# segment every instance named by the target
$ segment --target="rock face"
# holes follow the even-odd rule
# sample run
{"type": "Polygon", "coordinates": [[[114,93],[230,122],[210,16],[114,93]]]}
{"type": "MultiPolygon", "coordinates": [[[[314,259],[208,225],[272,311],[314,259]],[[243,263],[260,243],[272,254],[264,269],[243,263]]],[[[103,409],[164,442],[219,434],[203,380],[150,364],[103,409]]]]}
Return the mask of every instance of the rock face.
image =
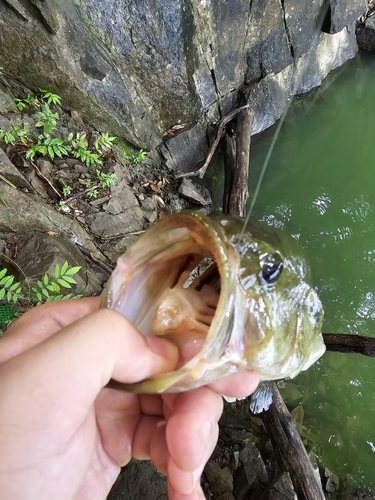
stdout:
{"type": "Polygon", "coordinates": [[[332,0],[325,16],[326,0],[240,0],[233,2],[221,0],[129,0],[120,2],[84,0],[6,0],[0,3],[0,60],[3,67],[2,84],[8,86],[11,77],[32,89],[46,88],[60,95],[65,106],[76,111],[88,122],[100,130],[109,130],[136,145],[151,150],[161,145],[160,151],[172,167],[189,168],[206,154],[207,147],[206,134],[207,126],[238,105],[245,98],[256,105],[257,132],[279,117],[289,93],[304,91],[320,83],[329,71],[354,55],[357,49],[353,22],[366,11],[366,0],[332,0]],[[184,126],[184,130],[163,143],[163,134],[177,124],[184,126]],[[262,105],[271,95],[270,104],[265,112],[262,105]],[[326,33],[321,32],[322,19],[326,33]],[[244,97],[240,90],[245,85],[244,97]],[[307,76],[299,76],[307,70],[307,76]]]}

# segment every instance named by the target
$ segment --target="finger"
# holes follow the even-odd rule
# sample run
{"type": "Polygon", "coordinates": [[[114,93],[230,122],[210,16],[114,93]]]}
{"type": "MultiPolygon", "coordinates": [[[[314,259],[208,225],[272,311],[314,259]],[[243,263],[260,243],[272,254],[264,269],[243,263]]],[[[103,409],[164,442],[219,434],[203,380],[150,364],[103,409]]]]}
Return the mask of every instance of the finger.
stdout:
{"type": "Polygon", "coordinates": [[[77,421],[86,417],[87,410],[93,403],[101,389],[112,377],[122,382],[133,383],[155,374],[172,370],[177,362],[178,354],[176,347],[162,339],[149,339],[140,334],[128,320],[113,310],[101,309],[71,324],[46,340],[0,366],[0,379],[3,368],[7,376],[7,387],[11,396],[16,391],[21,398],[24,408],[29,408],[29,414],[38,407],[38,414],[43,414],[42,408],[46,408],[44,425],[50,426],[61,419],[61,408],[71,408],[70,420],[74,426],[77,421]]]}
{"type": "Polygon", "coordinates": [[[175,489],[172,485],[168,477],[168,498],[171,500],[206,500],[206,498],[204,494],[200,485],[201,484],[197,484],[191,492],[191,493],[186,495],[175,489]]]}
{"type": "Polygon", "coordinates": [[[39,343],[71,323],[87,315],[95,310],[99,309],[100,297],[95,297],[86,299],[76,299],[52,302],[33,308],[11,324],[0,340],[0,363],[4,362],[39,343]]]}
{"type": "Polygon", "coordinates": [[[219,380],[214,383],[208,385],[209,388],[218,393],[235,398],[243,398],[247,397],[255,391],[260,382],[258,373],[257,375],[254,371],[248,370],[244,371],[219,380]]]}
{"type": "Polygon", "coordinates": [[[164,418],[153,416],[149,416],[143,415],[139,421],[133,439],[133,457],[139,460],[145,460],[151,458],[156,466],[166,474],[167,464],[166,460],[167,450],[165,435],[165,428],[166,424],[164,418]]]}
{"type": "Polygon", "coordinates": [[[207,450],[211,450],[213,442],[217,436],[217,423],[222,412],[223,404],[221,396],[206,387],[202,387],[195,390],[180,394],[175,400],[173,410],[168,420],[166,434],[169,452],[176,468],[186,472],[193,472],[200,468],[204,463],[207,457],[207,450]]]}
{"type": "MultiPolygon", "coordinates": [[[[144,422],[139,427],[136,433],[137,427],[143,415],[161,417],[164,423],[163,408],[161,397],[157,395],[139,395],[104,388],[100,393],[95,402],[97,421],[100,432],[102,444],[108,455],[120,466],[124,466],[130,459],[132,454],[139,459],[150,458],[151,452],[149,447],[156,446],[152,459],[155,465],[166,474],[166,454],[165,431],[163,431],[162,443],[157,442],[158,436],[153,437],[154,432],[160,435],[160,430],[156,426],[151,428],[151,432],[144,432],[142,426],[144,422]],[[164,455],[165,461],[161,459],[160,455],[164,455]]],[[[158,423],[160,418],[149,421],[158,423]]]]}
{"type": "Polygon", "coordinates": [[[168,463],[168,477],[172,486],[183,495],[191,495],[200,490],[201,476],[206,463],[211,455],[217,442],[219,430],[217,423],[210,434],[206,436],[205,443],[205,448],[202,459],[199,466],[193,471],[189,471],[181,470],[171,456],[168,463]]]}
{"type": "Polygon", "coordinates": [[[128,463],[132,456],[132,444],[133,436],[141,415],[139,400],[139,396],[135,394],[127,393],[105,388],[100,393],[95,401],[96,419],[100,434],[102,446],[107,454],[118,466],[123,467],[128,463]]]}

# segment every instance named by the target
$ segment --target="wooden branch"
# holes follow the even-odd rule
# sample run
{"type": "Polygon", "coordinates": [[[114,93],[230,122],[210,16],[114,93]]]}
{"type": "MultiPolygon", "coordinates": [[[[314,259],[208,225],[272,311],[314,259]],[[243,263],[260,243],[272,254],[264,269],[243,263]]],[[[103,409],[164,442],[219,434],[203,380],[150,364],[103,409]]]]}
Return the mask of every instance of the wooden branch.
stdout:
{"type": "Polygon", "coordinates": [[[230,213],[230,197],[232,192],[235,172],[236,168],[236,140],[235,133],[234,129],[230,129],[225,135],[223,139],[223,146],[224,176],[224,183],[223,206],[223,213],[230,213]]]}
{"type": "Polygon", "coordinates": [[[87,256],[91,261],[100,267],[106,272],[110,275],[111,275],[114,269],[115,268],[98,259],[93,255],[93,253],[86,248],[81,244],[78,242],[74,242],[83,255],[87,256]]]}
{"type": "Polygon", "coordinates": [[[248,103],[247,105],[238,108],[225,116],[218,122],[218,126],[215,138],[210,148],[207,156],[205,162],[202,167],[195,171],[182,174],[176,176],[176,178],[191,177],[196,176],[194,177],[203,178],[210,162],[215,151],[219,143],[224,129],[227,124],[232,120],[244,109],[249,107],[248,103]]]}
{"type": "Polygon", "coordinates": [[[274,450],[282,470],[289,472],[294,488],[299,500],[325,500],[325,496],[322,489],[320,481],[315,475],[312,465],[297,429],[276,385],[273,382],[273,402],[268,410],[260,415],[273,445],[274,450]]]}
{"type": "Polygon", "coordinates": [[[324,333],[323,336],[324,342],[328,351],[340,352],[345,353],[355,353],[364,355],[370,357],[375,357],[375,338],[340,333],[336,334],[330,333],[324,333]]]}
{"type": "MultiPolygon", "coordinates": [[[[296,493],[300,500],[326,500],[320,482],[316,477],[311,463],[294,422],[278,390],[276,384],[272,383],[273,401],[268,410],[260,414],[272,443],[281,469],[289,473],[296,493]]],[[[248,107],[242,108],[237,118],[236,129],[236,164],[233,172],[233,141],[230,137],[226,142],[226,155],[225,159],[226,179],[223,212],[227,211],[231,214],[235,214],[245,217],[246,203],[248,196],[248,177],[251,131],[254,121],[254,112],[248,107]]]]}
{"type": "Polygon", "coordinates": [[[248,197],[248,178],[250,151],[251,133],[255,118],[253,110],[248,107],[243,109],[242,109],[237,118],[236,129],[236,168],[234,174],[233,185],[229,199],[229,213],[245,217],[246,205],[248,197]]]}

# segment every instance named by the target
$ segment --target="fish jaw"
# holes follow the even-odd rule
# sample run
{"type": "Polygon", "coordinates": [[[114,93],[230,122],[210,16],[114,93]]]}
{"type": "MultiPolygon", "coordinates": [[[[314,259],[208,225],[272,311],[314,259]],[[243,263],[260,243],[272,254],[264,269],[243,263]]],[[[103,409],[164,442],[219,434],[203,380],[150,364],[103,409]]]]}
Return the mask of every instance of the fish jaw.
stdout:
{"type": "MultiPolygon", "coordinates": [[[[268,381],[286,378],[293,378],[303,371],[307,369],[323,355],[326,349],[321,332],[323,321],[323,309],[319,298],[314,289],[303,282],[300,286],[305,292],[303,303],[299,305],[298,313],[291,317],[289,324],[282,327],[276,323],[271,324],[264,335],[264,340],[255,346],[248,349],[245,355],[250,361],[248,368],[254,369],[259,375],[261,381],[268,381]],[[288,342],[283,341],[289,336],[288,342]]],[[[269,312],[270,317],[277,315],[269,312]]]]}
{"type": "MultiPolygon", "coordinates": [[[[191,253],[203,257],[208,255],[214,258],[218,268],[221,284],[216,308],[200,351],[184,365],[170,373],[162,374],[135,384],[122,384],[111,381],[111,387],[115,383],[117,389],[141,393],[181,392],[203,385],[246,368],[246,363],[238,347],[242,343],[237,341],[235,350],[231,333],[236,300],[238,259],[236,252],[220,226],[202,214],[194,212],[184,212],[167,218],[151,229],[142,237],[120,258],[103,295],[101,306],[115,309],[126,317],[145,335],[155,335],[155,312],[166,288],[175,287],[185,269],[187,259],[191,253]]],[[[170,322],[167,317],[164,327],[170,322]]]]}

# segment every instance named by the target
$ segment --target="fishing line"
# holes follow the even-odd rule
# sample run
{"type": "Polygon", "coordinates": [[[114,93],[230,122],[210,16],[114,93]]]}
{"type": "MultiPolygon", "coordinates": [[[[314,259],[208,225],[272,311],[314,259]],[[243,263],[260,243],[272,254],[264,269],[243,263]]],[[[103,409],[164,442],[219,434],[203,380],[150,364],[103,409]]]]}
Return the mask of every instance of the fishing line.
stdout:
{"type": "Polygon", "coordinates": [[[317,22],[317,26],[314,33],[311,45],[312,49],[307,53],[299,58],[304,57],[301,68],[298,68],[298,61],[294,60],[293,64],[295,68],[292,82],[288,100],[286,107],[279,120],[273,137],[265,159],[262,166],[261,170],[254,192],[247,214],[244,220],[243,226],[239,237],[242,238],[259,194],[263,179],[266,171],[277,140],[289,109],[297,94],[297,90],[300,85],[305,74],[305,71],[312,58],[315,54],[314,50],[317,46],[317,42],[330,7],[329,1],[324,0],[317,22]]]}

